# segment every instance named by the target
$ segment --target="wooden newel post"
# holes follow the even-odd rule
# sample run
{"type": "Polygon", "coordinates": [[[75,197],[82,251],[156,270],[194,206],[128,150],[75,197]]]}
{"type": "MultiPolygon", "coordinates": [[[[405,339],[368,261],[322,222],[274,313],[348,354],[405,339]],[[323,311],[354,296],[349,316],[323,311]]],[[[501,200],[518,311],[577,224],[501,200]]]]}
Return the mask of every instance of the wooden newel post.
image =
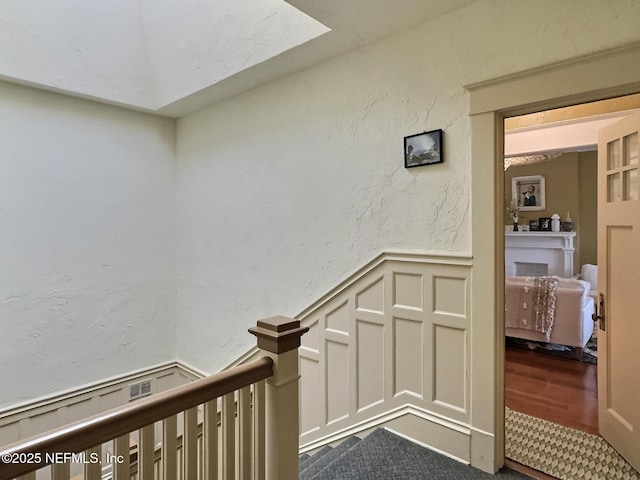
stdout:
{"type": "Polygon", "coordinates": [[[263,355],[271,357],[274,362],[274,375],[266,380],[265,393],[265,430],[265,479],[270,480],[295,479],[299,478],[299,383],[298,349],[301,341],[301,336],[309,330],[307,327],[300,327],[300,321],[287,317],[277,316],[258,321],[256,326],[248,330],[257,337],[257,344],[263,355]]]}

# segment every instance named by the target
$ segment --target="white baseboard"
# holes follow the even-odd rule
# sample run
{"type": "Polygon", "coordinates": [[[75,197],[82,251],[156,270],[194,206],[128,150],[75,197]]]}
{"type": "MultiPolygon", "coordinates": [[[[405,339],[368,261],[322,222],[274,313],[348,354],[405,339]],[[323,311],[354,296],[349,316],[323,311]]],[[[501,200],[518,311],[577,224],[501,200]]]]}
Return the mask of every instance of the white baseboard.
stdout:
{"type": "Polygon", "coordinates": [[[379,415],[372,417],[343,429],[301,445],[300,449],[301,453],[313,451],[325,445],[338,443],[352,435],[365,436],[377,428],[385,428],[413,442],[466,464],[470,464],[470,444],[471,430],[468,426],[451,421],[417,407],[409,405],[405,405],[379,415]]]}

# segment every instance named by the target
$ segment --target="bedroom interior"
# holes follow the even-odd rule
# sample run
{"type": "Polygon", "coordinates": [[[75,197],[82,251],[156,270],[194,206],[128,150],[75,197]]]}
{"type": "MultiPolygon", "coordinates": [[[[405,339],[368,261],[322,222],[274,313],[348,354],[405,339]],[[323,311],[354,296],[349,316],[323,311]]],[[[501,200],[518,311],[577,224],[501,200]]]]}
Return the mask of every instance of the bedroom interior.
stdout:
{"type": "MultiPolygon", "coordinates": [[[[640,94],[625,97],[505,119],[505,205],[509,205],[505,218],[505,378],[506,431],[514,417],[510,412],[515,411],[587,433],[598,435],[597,397],[597,324],[592,317],[597,308],[597,130],[639,108],[640,94]],[[544,207],[530,208],[519,198],[526,190],[516,190],[516,178],[529,178],[540,175],[544,180],[544,207]],[[542,223],[552,219],[556,213],[561,220],[552,228],[551,221],[542,229],[542,223]],[[562,221],[570,215],[573,225],[563,225],[562,221]]],[[[507,447],[507,457],[536,469],[544,471],[539,465],[528,464],[507,447]]],[[[525,437],[521,427],[511,429],[525,437]]]]}

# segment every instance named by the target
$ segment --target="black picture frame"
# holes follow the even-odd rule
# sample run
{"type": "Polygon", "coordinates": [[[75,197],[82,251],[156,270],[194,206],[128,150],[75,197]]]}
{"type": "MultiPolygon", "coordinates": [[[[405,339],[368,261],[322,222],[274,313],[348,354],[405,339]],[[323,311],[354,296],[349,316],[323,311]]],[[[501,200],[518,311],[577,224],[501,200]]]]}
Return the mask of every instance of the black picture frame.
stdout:
{"type": "Polygon", "coordinates": [[[541,217],[538,219],[539,225],[539,231],[551,231],[551,218],[549,217],[541,217]]]}
{"type": "Polygon", "coordinates": [[[441,163],[444,163],[443,141],[442,143],[443,132],[440,128],[436,130],[428,131],[404,137],[404,164],[405,168],[410,168],[441,163]]]}
{"type": "Polygon", "coordinates": [[[529,225],[530,231],[539,231],[539,219],[529,220],[529,225]]]}

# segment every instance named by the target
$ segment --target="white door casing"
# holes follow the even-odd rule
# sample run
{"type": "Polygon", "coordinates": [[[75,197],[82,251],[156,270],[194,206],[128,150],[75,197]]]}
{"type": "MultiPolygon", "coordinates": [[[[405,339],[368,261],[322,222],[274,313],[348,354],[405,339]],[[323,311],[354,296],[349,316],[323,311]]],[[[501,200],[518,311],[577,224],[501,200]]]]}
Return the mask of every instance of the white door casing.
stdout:
{"type": "Polygon", "coordinates": [[[639,165],[640,113],[635,113],[600,131],[598,146],[598,283],[601,296],[604,300],[604,308],[598,308],[598,314],[605,317],[600,321],[598,367],[598,408],[600,433],[635,469],[640,470],[640,377],[638,370],[640,363],[640,349],[636,348],[640,337],[640,318],[635,303],[640,293],[640,234],[639,165]]]}

